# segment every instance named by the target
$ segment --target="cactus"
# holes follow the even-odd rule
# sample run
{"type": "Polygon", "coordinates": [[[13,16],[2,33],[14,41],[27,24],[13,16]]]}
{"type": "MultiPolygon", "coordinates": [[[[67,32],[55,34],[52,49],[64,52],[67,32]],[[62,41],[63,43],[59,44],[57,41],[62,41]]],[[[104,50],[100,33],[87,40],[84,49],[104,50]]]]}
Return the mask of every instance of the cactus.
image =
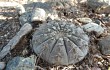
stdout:
{"type": "Polygon", "coordinates": [[[58,21],[52,20],[54,21],[51,21],[47,23],[41,25],[38,30],[35,31],[33,35],[32,42],[33,49],[36,54],[43,59],[52,64],[59,65],[63,65],[74,64],[80,61],[85,57],[88,52],[88,48],[89,38],[85,33],[80,27],[76,26],[72,23],[67,21],[60,21],[56,20],[58,21]]]}

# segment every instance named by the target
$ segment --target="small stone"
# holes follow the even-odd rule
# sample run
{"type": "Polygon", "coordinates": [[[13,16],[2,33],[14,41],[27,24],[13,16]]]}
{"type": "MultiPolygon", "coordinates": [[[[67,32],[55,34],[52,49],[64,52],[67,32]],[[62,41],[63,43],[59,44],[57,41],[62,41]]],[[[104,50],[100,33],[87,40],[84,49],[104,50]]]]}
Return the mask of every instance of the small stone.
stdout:
{"type": "Polygon", "coordinates": [[[91,23],[86,24],[81,27],[85,30],[85,31],[90,32],[94,31],[99,35],[103,33],[104,32],[104,28],[103,28],[99,25],[95,23],[91,22],[91,23]]]}
{"type": "Polygon", "coordinates": [[[26,12],[24,13],[19,17],[20,25],[24,25],[26,23],[31,21],[31,12],[26,12]]]}
{"type": "Polygon", "coordinates": [[[110,14],[110,5],[104,5],[96,9],[96,12],[102,14],[110,14]]]}
{"type": "Polygon", "coordinates": [[[29,53],[29,50],[25,48],[22,52],[22,55],[25,55],[29,53]]]}
{"type": "Polygon", "coordinates": [[[36,56],[32,55],[31,56],[26,58],[17,56],[18,57],[15,57],[10,61],[7,63],[6,70],[35,70],[36,56]]]}
{"type": "Polygon", "coordinates": [[[102,60],[103,59],[100,55],[96,54],[95,53],[94,57],[99,59],[102,60]]]}
{"type": "Polygon", "coordinates": [[[93,21],[99,25],[100,23],[101,25],[101,21],[97,19],[96,19],[93,21]]]}
{"type": "Polygon", "coordinates": [[[110,55],[110,36],[108,36],[99,41],[99,43],[98,43],[100,47],[101,51],[104,55],[110,55]]]}
{"type": "Polygon", "coordinates": [[[103,66],[102,62],[98,62],[98,64],[100,67],[104,67],[103,66]]]}
{"type": "Polygon", "coordinates": [[[23,6],[22,5],[22,4],[15,2],[10,2],[6,1],[8,2],[4,1],[5,2],[1,1],[0,2],[0,7],[2,7],[7,8],[5,7],[12,8],[16,8],[16,10],[18,10],[20,15],[26,12],[25,11],[25,10],[23,6]]]}
{"type": "Polygon", "coordinates": [[[51,19],[52,20],[56,19],[59,20],[59,17],[56,11],[57,10],[53,10],[53,12],[49,12],[47,15],[47,17],[51,19]]]}
{"type": "Polygon", "coordinates": [[[110,0],[87,0],[87,5],[93,9],[97,9],[97,8],[102,6],[105,5],[110,5],[110,0]]]}
{"type": "MultiPolygon", "coordinates": [[[[109,27],[110,25],[110,17],[105,17],[101,19],[105,25],[105,26],[109,27]]],[[[108,33],[109,33],[109,32],[108,31],[108,33]]]]}
{"type": "Polygon", "coordinates": [[[110,70],[110,67],[107,69],[110,70]]]}
{"type": "Polygon", "coordinates": [[[36,21],[45,21],[46,17],[46,13],[44,9],[39,8],[35,8],[32,13],[31,22],[36,21]]]}
{"type": "Polygon", "coordinates": [[[93,21],[89,18],[85,17],[86,18],[77,18],[78,21],[82,23],[89,23],[93,21]]]}
{"type": "Polygon", "coordinates": [[[92,67],[91,70],[102,70],[100,68],[96,67],[92,67]]]}
{"type": "Polygon", "coordinates": [[[0,70],[3,70],[5,67],[5,62],[0,62],[0,70]]]}
{"type": "MultiPolygon", "coordinates": [[[[76,0],[73,1],[73,0],[48,0],[47,2],[51,2],[53,7],[58,7],[58,8],[70,8],[71,6],[76,6],[77,3],[79,2],[76,0]]],[[[80,1],[79,1],[80,2],[80,1]]]]}

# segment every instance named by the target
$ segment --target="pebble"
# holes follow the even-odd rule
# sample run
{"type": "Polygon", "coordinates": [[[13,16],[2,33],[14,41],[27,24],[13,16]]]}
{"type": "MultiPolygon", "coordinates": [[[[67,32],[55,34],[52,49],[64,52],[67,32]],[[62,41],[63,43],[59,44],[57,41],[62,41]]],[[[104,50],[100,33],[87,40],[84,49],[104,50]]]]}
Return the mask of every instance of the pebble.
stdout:
{"type": "Polygon", "coordinates": [[[93,9],[97,9],[97,8],[102,6],[105,5],[110,5],[110,0],[87,0],[87,5],[93,9]]]}
{"type": "Polygon", "coordinates": [[[0,62],[0,70],[3,70],[5,67],[5,62],[0,62]]]}
{"type": "Polygon", "coordinates": [[[39,8],[35,8],[32,13],[31,22],[36,21],[45,21],[46,17],[46,13],[44,9],[39,8]]]}
{"type": "Polygon", "coordinates": [[[102,62],[98,62],[98,64],[100,67],[104,67],[103,66],[102,62]]]}
{"type": "Polygon", "coordinates": [[[93,21],[89,18],[85,17],[83,18],[77,18],[78,21],[82,23],[89,23],[93,21]]]}
{"type": "Polygon", "coordinates": [[[23,13],[19,18],[20,24],[22,26],[26,23],[31,21],[31,12],[27,12],[23,13]]]}
{"type": "Polygon", "coordinates": [[[101,52],[105,55],[110,55],[110,36],[108,36],[104,38],[99,41],[98,44],[100,46],[101,52]]]}
{"type": "Polygon", "coordinates": [[[96,19],[93,21],[99,25],[101,24],[101,21],[97,19],[96,19]]]}
{"type": "Polygon", "coordinates": [[[103,21],[106,22],[110,22],[110,17],[106,17],[102,18],[103,21]]]}
{"type": "Polygon", "coordinates": [[[96,9],[96,12],[102,14],[110,14],[110,5],[104,5],[96,9]]]}
{"type": "Polygon", "coordinates": [[[92,67],[91,70],[102,70],[100,68],[96,67],[92,67]]]}
{"type": "Polygon", "coordinates": [[[99,35],[103,33],[104,32],[104,28],[103,28],[99,25],[95,23],[91,22],[91,23],[86,24],[81,27],[85,30],[85,31],[90,32],[94,31],[99,35]]]}
{"type": "Polygon", "coordinates": [[[32,55],[31,56],[26,58],[17,56],[18,57],[15,57],[7,63],[6,70],[35,70],[36,56],[32,55]]]}

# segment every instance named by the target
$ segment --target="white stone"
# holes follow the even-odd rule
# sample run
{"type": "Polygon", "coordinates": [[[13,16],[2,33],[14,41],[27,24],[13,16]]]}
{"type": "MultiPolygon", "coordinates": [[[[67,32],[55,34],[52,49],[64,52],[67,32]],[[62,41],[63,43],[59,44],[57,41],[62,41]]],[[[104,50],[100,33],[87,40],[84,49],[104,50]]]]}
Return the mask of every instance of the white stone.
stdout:
{"type": "Polygon", "coordinates": [[[3,70],[5,67],[5,62],[0,62],[0,70],[3,70]]]}
{"type": "Polygon", "coordinates": [[[96,12],[102,14],[104,14],[104,18],[106,13],[107,14],[110,13],[110,5],[104,5],[96,9],[96,12]]]}
{"type": "Polygon", "coordinates": [[[89,18],[85,17],[83,18],[77,18],[78,21],[82,23],[89,23],[93,21],[89,18]]]}
{"type": "Polygon", "coordinates": [[[35,8],[32,13],[31,21],[45,21],[46,17],[46,13],[44,9],[39,8],[35,8]]]}
{"type": "Polygon", "coordinates": [[[97,32],[98,35],[102,34],[104,32],[104,28],[103,28],[99,25],[95,23],[91,22],[91,23],[86,24],[82,26],[83,29],[88,32],[94,31],[97,32]]]}

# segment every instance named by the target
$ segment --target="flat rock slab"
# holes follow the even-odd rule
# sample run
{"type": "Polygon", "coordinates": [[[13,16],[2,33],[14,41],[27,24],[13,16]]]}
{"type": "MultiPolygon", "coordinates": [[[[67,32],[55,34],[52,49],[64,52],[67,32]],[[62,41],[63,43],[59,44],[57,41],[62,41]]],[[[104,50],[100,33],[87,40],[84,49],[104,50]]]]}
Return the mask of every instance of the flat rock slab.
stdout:
{"type": "Polygon", "coordinates": [[[23,25],[18,33],[11,39],[7,45],[3,47],[3,48],[0,52],[0,59],[4,58],[10,51],[11,50],[18,44],[22,37],[28,33],[32,30],[32,26],[28,23],[27,23],[23,25]]]}
{"type": "Polygon", "coordinates": [[[31,56],[26,58],[17,56],[18,57],[15,57],[7,63],[6,70],[35,70],[36,56],[32,55],[31,56]]]}
{"type": "Polygon", "coordinates": [[[99,45],[102,53],[106,55],[110,55],[110,36],[108,36],[99,41],[98,45],[99,45]]]}

